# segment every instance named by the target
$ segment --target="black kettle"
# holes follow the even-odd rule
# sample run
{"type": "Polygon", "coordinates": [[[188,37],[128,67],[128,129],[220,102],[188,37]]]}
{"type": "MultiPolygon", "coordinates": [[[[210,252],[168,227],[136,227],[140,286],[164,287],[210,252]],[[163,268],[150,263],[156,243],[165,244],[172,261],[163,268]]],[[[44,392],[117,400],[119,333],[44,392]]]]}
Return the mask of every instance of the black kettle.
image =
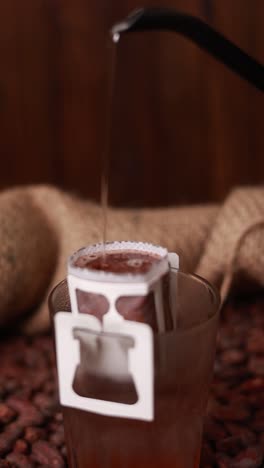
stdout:
{"type": "Polygon", "coordinates": [[[264,92],[264,67],[234,44],[201,20],[193,16],[178,12],[172,9],[156,8],[143,8],[134,12],[122,21],[114,25],[111,31],[112,37],[116,42],[122,33],[141,31],[162,30],[167,30],[176,32],[188,38],[228,67],[243,78],[256,87],[260,91],[264,92]]]}

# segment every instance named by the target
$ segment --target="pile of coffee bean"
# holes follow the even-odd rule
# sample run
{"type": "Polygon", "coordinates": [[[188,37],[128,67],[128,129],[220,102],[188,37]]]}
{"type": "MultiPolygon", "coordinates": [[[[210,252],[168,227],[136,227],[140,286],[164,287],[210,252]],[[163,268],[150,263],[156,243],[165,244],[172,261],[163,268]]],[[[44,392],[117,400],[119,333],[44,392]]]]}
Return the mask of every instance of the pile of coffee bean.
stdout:
{"type": "Polygon", "coordinates": [[[59,410],[55,368],[55,360],[50,336],[43,336],[32,339],[21,337],[1,338],[0,352],[0,468],[7,467],[20,468],[51,467],[62,468],[67,466],[62,416],[59,410]]]}
{"type": "Polygon", "coordinates": [[[221,314],[221,320],[217,343],[217,349],[214,370],[214,377],[211,389],[211,396],[208,407],[208,414],[206,418],[201,463],[201,468],[210,468],[214,467],[225,468],[259,468],[264,467],[264,298],[260,298],[253,300],[227,304],[221,314]]]}
{"type": "MultiPolygon", "coordinates": [[[[264,468],[264,299],[259,298],[246,302],[229,304],[223,309],[217,343],[217,349],[210,401],[206,418],[201,460],[201,468],[264,468]]],[[[40,336],[33,339],[17,336],[9,336],[0,340],[0,468],[33,468],[41,467],[58,468],[67,467],[67,457],[63,429],[62,416],[59,410],[54,355],[51,336],[40,336]]]]}

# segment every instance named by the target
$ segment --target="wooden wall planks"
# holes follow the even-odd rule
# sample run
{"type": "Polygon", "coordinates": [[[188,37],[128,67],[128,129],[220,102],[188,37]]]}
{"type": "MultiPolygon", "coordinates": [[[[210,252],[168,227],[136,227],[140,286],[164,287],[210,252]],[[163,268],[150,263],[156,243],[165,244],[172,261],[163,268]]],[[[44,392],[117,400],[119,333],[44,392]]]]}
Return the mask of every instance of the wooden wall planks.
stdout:
{"type": "Polygon", "coordinates": [[[0,59],[1,63],[0,82],[0,134],[1,170],[0,177],[1,187],[9,184],[26,183],[32,181],[40,182],[42,180],[54,181],[54,164],[56,149],[54,137],[54,114],[53,109],[54,103],[52,89],[54,85],[52,61],[52,35],[45,1],[33,2],[29,0],[22,2],[11,0],[7,2],[1,2],[0,9],[0,59]]]}
{"type": "MultiPolygon", "coordinates": [[[[110,197],[113,203],[133,205],[199,202],[222,199],[234,184],[263,183],[264,165],[264,141],[263,96],[189,42],[175,34],[153,34],[126,36],[118,48],[117,70],[115,88],[115,104],[112,116],[113,133],[111,146],[110,197]]],[[[103,152],[107,110],[107,75],[111,50],[107,43],[108,30],[111,24],[139,5],[135,0],[100,0],[33,0],[9,0],[0,3],[0,151],[1,157],[0,188],[18,184],[46,182],[53,183],[86,196],[98,199],[100,188],[101,157],[103,152]]],[[[264,59],[264,8],[262,0],[232,0],[167,0],[166,5],[187,11],[206,20],[263,63],[264,59]]],[[[145,0],[145,5],[159,5],[162,0],[145,0]]]]}
{"type": "MultiPolygon", "coordinates": [[[[251,86],[222,66],[209,60],[210,94],[209,100],[210,108],[210,137],[209,144],[214,160],[214,174],[213,193],[216,198],[223,196],[231,186],[239,184],[246,184],[262,182],[264,173],[264,162],[261,150],[263,135],[256,131],[263,108],[264,102],[263,96],[251,86]]],[[[260,4],[252,9],[252,3],[235,0],[227,5],[227,1],[214,3],[213,19],[213,25],[244,50],[263,63],[264,51],[257,50],[257,44],[260,39],[260,23],[257,29],[256,13],[260,11],[260,4]]]]}

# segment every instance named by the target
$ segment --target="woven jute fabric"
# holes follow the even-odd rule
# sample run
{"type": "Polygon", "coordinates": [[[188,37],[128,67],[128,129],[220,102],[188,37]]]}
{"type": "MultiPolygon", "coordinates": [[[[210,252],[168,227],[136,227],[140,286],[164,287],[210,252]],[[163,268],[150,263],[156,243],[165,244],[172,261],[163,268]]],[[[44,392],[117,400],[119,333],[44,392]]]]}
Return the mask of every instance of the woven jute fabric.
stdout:
{"type": "MultiPolygon", "coordinates": [[[[82,246],[102,241],[102,215],[100,206],[90,201],[84,200],[50,186],[30,186],[11,189],[0,194],[0,324],[11,322],[19,315],[24,318],[22,329],[30,334],[49,328],[49,317],[47,305],[47,297],[52,288],[65,277],[67,257],[82,246]],[[23,315],[30,310],[30,316],[23,315]]],[[[259,287],[264,287],[264,188],[237,188],[227,198],[222,206],[213,205],[142,209],[124,209],[108,208],[108,219],[107,240],[127,240],[146,241],[165,246],[171,251],[176,251],[180,256],[181,270],[196,272],[220,288],[223,299],[234,288],[246,288],[249,284],[259,287]]]]}
{"type": "Polygon", "coordinates": [[[225,298],[231,289],[244,290],[257,286],[264,287],[264,188],[240,188],[233,191],[219,210],[218,214],[211,228],[211,233],[205,244],[196,272],[208,279],[214,284],[221,289],[222,298],[225,298]]]}

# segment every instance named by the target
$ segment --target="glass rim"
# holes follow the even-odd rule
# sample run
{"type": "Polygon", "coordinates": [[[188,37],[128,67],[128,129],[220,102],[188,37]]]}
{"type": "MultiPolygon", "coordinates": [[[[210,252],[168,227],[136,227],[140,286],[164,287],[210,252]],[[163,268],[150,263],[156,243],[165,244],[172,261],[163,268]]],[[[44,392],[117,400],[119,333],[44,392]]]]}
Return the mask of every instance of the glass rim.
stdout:
{"type": "Polygon", "coordinates": [[[185,271],[178,270],[172,267],[171,266],[170,270],[175,271],[179,273],[184,276],[188,277],[192,277],[194,280],[198,280],[199,282],[204,284],[210,291],[214,297],[216,302],[217,307],[218,309],[221,305],[221,296],[219,291],[216,286],[215,286],[206,279],[203,277],[195,273],[183,272],[185,271]]]}
{"type": "MultiPolygon", "coordinates": [[[[214,320],[216,316],[218,316],[221,306],[222,301],[220,293],[216,286],[215,286],[203,277],[195,273],[191,273],[178,270],[174,268],[169,269],[181,275],[192,279],[201,283],[206,286],[214,300],[215,309],[213,313],[206,320],[200,321],[194,325],[183,329],[175,329],[171,332],[177,332],[177,334],[189,333],[197,330],[204,327],[214,320]]],[[[171,333],[170,331],[165,333],[171,333]]]]}

